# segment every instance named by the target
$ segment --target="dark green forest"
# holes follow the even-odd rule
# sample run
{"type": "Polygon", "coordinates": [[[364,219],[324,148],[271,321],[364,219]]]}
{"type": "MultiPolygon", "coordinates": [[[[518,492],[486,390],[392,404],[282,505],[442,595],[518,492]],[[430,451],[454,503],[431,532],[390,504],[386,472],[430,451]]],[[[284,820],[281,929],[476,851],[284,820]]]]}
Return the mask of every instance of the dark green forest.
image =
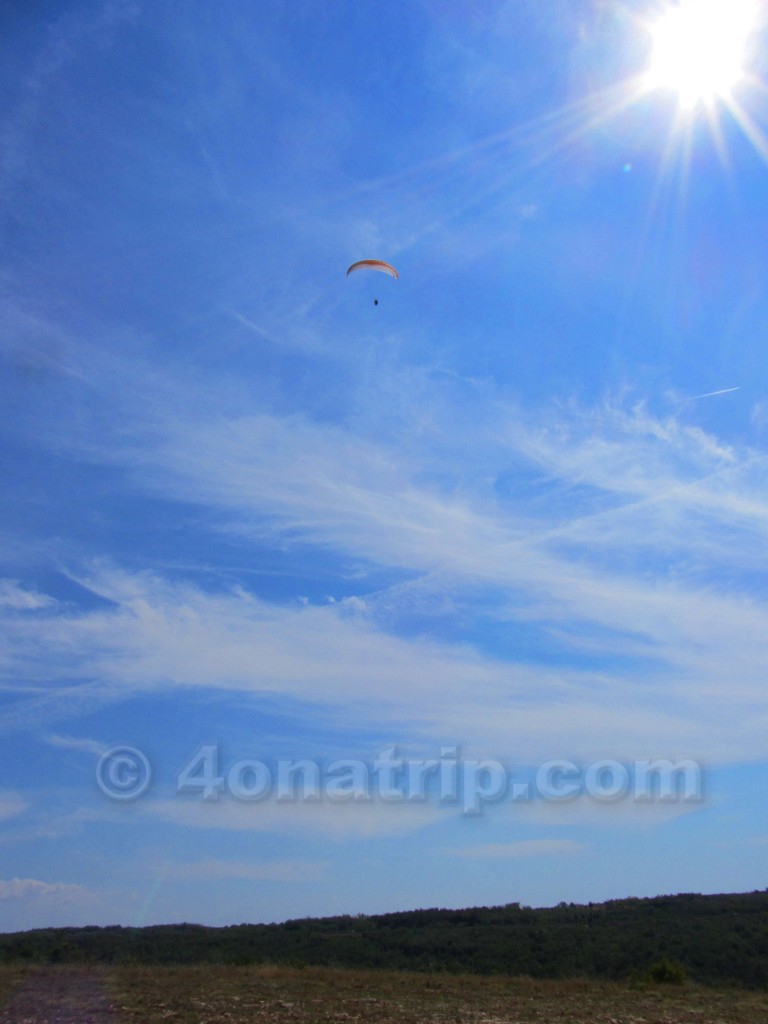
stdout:
{"type": "Polygon", "coordinates": [[[593,977],[611,979],[673,981],[688,979],[705,984],[768,988],[768,889],[747,894],[698,895],[687,894],[582,905],[560,903],[557,907],[534,909],[517,904],[460,910],[426,909],[380,915],[297,919],[278,924],[244,924],[218,928],[187,924],[141,927],[95,927],[54,928],[0,935],[0,963],[75,963],[176,965],[202,963],[246,965],[264,963],[533,976],[539,978],[593,977]]]}

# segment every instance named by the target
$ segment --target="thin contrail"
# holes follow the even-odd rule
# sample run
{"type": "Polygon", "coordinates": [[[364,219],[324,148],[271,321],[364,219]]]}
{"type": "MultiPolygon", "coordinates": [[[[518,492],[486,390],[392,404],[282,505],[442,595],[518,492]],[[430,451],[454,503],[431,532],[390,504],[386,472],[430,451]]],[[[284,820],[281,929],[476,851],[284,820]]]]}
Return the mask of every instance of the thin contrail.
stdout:
{"type": "Polygon", "coordinates": [[[740,389],[740,385],[739,387],[734,387],[718,390],[700,395],[691,397],[689,400],[690,401],[696,400],[702,398],[715,396],[735,391],[740,389]]]}

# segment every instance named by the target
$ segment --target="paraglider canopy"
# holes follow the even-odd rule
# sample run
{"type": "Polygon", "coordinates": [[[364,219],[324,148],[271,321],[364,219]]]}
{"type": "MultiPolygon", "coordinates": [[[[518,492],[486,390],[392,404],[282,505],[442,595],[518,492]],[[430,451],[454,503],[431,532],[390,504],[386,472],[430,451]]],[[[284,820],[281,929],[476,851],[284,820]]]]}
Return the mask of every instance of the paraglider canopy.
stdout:
{"type": "Polygon", "coordinates": [[[378,270],[396,279],[400,278],[399,277],[398,271],[390,264],[380,260],[372,259],[364,259],[354,263],[347,269],[346,274],[348,276],[352,273],[364,269],[378,270]]]}

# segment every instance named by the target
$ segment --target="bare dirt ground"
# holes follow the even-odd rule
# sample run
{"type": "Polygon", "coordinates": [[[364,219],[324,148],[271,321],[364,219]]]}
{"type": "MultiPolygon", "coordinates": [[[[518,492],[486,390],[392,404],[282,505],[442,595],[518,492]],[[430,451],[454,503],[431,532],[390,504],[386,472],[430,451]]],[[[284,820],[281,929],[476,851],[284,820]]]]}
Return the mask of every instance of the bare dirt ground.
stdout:
{"type": "Polygon", "coordinates": [[[108,969],[69,967],[17,969],[0,967],[0,1024],[259,1024],[768,1024],[768,993],[706,988],[693,985],[640,988],[589,980],[549,981],[519,978],[411,974],[406,972],[362,971],[269,966],[229,967],[207,965],[195,967],[125,967],[108,969]]]}
{"type": "Polygon", "coordinates": [[[105,977],[101,972],[72,967],[32,970],[15,979],[15,984],[6,986],[9,990],[7,999],[0,1007],[0,1024],[119,1024],[121,1018],[115,1009],[113,999],[105,984],[105,977]]]}

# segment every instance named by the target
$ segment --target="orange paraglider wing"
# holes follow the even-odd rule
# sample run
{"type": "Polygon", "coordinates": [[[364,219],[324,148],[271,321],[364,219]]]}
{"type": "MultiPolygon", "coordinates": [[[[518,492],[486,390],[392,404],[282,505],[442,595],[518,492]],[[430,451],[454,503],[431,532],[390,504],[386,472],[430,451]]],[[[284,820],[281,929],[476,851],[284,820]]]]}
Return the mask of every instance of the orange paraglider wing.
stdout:
{"type": "Polygon", "coordinates": [[[383,261],[374,259],[365,259],[353,263],[346,271],[347,276],[356,271],[363,269],[377,270],[387,274],[395,279],[399,279],[399,272],[391,265],[383,261]]]}

